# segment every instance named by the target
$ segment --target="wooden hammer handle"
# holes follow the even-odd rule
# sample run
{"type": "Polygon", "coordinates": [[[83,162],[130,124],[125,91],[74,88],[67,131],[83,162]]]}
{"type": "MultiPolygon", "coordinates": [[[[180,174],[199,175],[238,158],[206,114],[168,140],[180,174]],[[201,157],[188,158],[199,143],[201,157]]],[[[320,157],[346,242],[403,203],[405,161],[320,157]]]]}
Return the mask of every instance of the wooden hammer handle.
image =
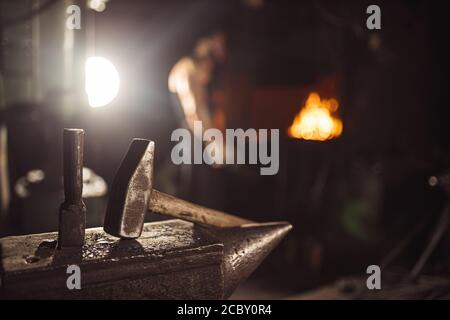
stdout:
{"type": "Polygon", "coordinates": [[[219,211],[211,209],[185,201],[153,189],[150,198],[148,209],[153,212],[166,215],[196,223],[219,227],[233,227],[255,222],[253,221],[245,219],[219,211]]]}

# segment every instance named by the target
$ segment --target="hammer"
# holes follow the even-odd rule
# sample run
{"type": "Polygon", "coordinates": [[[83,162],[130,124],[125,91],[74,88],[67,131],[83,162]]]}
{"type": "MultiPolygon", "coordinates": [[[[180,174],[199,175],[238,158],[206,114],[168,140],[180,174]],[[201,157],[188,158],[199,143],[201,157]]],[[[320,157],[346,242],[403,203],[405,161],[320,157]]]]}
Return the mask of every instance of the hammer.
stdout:
{"type": "Polygon", "coordinates": [[[108,201],[104,223],[104,231],[114,236],[124,238],[137,238],[141,235],[147,210],[153,212],[204,225],[219,227],[235,227],[254,222],[239,217],[191,203],[153,189],[153,165],[155,145],[153,141],[142,139],[133,139],[131,144],[115,176],[108,201]]]}

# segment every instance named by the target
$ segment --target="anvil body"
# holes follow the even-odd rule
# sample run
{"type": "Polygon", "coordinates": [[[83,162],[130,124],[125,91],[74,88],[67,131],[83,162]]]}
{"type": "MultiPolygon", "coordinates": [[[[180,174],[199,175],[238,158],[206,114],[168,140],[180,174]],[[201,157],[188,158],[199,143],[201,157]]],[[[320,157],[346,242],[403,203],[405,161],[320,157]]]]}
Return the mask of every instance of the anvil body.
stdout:
{"type": "Polygon", "coordinates": [[[2,266],[2,281],[0,294],[1,298],[52,299],[223,299],[228,298],[240,282],[248,276],[291,228],[289,224],[269,224],[247,228],[209,229],[181,220],[170,220],[161,222],[145,223],[141,237],[134,240],[122,240],[106,234],[101,228],[86,229],[85,245],[81,248],[57,248],[57,233],[48,233],[7,237],[0,240],[2,266]],[[78,265],[81,271],[81,289],[68,289],[66,283],[69,276],[66,272],[69,265],[78,265]]]}

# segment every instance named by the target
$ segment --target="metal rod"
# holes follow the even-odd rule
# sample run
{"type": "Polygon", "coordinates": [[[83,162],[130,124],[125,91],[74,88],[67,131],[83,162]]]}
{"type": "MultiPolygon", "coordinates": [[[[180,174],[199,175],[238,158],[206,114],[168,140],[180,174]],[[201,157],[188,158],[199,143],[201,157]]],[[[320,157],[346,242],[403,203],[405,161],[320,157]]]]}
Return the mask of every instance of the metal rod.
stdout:
{"type": "Polygon", "coordinates": [[[80,129],[64,129],[63,140],[63,155],[64,177],[64,189],[65,199],[60,208],[59,221],[58,248],[64,247],[81,246],[84,244],[86,217],[86,208],[82,200],[82,195],[83,181],[82,177],[83,159],[84,137],[84,130],[80,129]]]}

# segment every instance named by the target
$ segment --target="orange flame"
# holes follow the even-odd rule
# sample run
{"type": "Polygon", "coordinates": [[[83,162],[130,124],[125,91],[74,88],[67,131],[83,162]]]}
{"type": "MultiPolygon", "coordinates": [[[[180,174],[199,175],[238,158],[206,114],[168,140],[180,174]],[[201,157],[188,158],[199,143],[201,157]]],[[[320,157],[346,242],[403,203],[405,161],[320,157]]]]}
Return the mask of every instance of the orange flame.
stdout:
{"type": "Polygon", "coordinates": [[[339,137],[341,135],[343,128],[343,122],[338,118],[333,116],[332,113],[336,112],[338,108],[338,101],[335,99],[321,99],[318,93],[311,92],[304,106],[295,117],[293,122],[288,131],[289,136],[300,139],[323,141],[339,137]]]}

